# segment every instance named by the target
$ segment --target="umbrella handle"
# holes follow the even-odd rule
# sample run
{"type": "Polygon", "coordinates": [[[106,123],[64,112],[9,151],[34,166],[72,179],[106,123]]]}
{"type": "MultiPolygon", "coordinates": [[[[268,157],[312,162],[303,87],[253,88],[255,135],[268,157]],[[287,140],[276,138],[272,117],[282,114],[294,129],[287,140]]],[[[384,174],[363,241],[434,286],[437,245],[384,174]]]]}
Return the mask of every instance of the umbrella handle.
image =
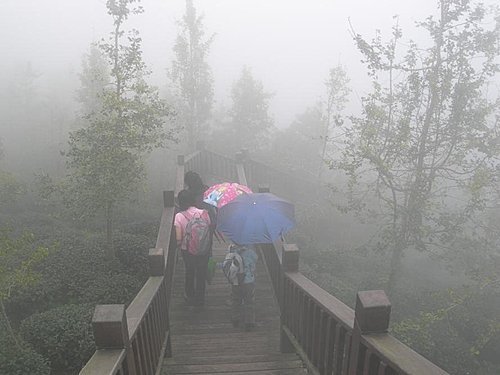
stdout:
{"type": "Polygon", "coordinates": [[[223,237],[218,231],[214,231],[214,235],[219,242],[220,243],[226,243],[226,242],[223,237]]]}

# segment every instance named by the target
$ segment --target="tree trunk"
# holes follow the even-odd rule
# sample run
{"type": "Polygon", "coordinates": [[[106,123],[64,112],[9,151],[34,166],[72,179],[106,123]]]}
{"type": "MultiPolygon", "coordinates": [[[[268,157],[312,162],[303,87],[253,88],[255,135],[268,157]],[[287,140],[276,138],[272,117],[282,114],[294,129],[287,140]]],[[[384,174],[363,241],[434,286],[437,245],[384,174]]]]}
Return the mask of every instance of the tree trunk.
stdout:
{"type": "Polygon", "coordinates": [[[189,101],[189,112],[187,118],[188,118],[187,125],[188,140],[187,141],[187,153],[193,153],[196,149],[196,124],[195,105],[195,101],[191,98],[189,101]]]}
{"type": "Polygon", "coordinates": [[[389,275],[386,288],[387,293],[390,297],[394,296],[397,290],[400,272],[402,265],[402,258],[404,249],[401,243],[397,242],[395,245],[391,256],[390,265],[389,275]]]}
{"type": "Polygon", "coordinates": [[[112,202],[107,202],[106,207],[106,253],[108,258],[111,259],[114,255],[113,232],[113,206],[112,202]]]}
{"type": "MultiPolygon", "coordinates": [[[[389,275],[387,283],[387,294],[391,296],[395,295],[398,285],[399,277],[402,265],[402,259],[405,251],[408,246],[409,226],[409,217],[407,212],[403,212],[402,215],[400,227],[398,231],[393,233],[397,233],[394,243],[394,245],[391,256],[390,263],[389,275]]],[[[396,229],[398,225],[394,224],[394,229],[396,229]]]]}
{"type": "Polygon", "coordinates": [[[21,349],[18,339],[10,323],[9,317],[7,315],[5,307],[3,300],[0,299],[0,305],[3,317],[8,332],[12,338],[14,343],[18,349],[21,349]]]}

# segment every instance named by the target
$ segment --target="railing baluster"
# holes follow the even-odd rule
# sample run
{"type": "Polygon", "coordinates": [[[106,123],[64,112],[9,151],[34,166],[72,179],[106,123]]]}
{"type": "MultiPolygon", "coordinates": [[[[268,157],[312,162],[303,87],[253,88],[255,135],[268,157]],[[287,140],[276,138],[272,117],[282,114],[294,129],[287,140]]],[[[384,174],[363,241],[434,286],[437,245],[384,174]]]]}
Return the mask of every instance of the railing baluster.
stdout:
{"type": "Polygon", "coordinates": [[[379,364],[378,368],[377,375],[386,375],[386,372],[387,366],[385,362],[381,361],[379,364]]]}
{"type": "Polygon", "coordinates": [[[313,333],[314,335],[314,301],[310,298],[308,298],[307,315],[307,325],[308,329],[306,338],[307,342],[306,347],[306,354],[307,352],[309,358],[312,359],[313,333]]]}
{"type": "Polygon", "coordinates": [[[351,348],[352,339],[351,332],[346,332],[344,336],[343,350],[342,355],[342,365],[341,374],[343,375],[347,375],[348,373],[350,346],[351,348]]]}
{"type": "Polygon", "coordinates": [[[141,326],[138,331],[137,334],[137,338],[139,345],[139,353],[143,367],[141,371],[141,374],[149,374],[149,362],[147,359],[146,349],[145,346],[143,330],[143,326],[141,326]]]}
{"type": "Polygon", "coordinates": [[[158,355],[158,345],[156,345],[155,335],[154,330],[152,323],[152,316],[153,312],[151,307],[146,316],[146,327],[148,346],[148,350],[152,367],[154,370],[156,367],[158,355]]]}
{"type": "Polygon", "coordinates": [[[324,374],[324,363],[325,351],[327,336],[328,317],[326,313],[318,307],[319,314],[318,331],[318,337],[316,341],[317,345],[315,349],[317,354],[316,361],[316,365],[320,374],[324,374]]]}
{"type": "Polygon", "coordinates": [[[333,368],[334,374],[340,374],[341,365],[343,353],[342,331],[343,329],[339,323],[335,323],[335,332],[333,348],[333,360],[332,358],[333,368]]]}
{"type": "Polygon", "coordinates": [[[368,349],[366,349],[365,352],[363,362],[363,375],[369,375],[370,373],[370,361],[372,354],[372,352],[368,349]]]}
{"type": "Polygon", "coordinates": [[[326,327],[325,345],[323,349],[324,356],[323,357],[323,362],[324,374],[330,375],[332,372],[334,355],[333,354],[333,349],[335,344],[336,330],[336,326],[333,318],[326,313],[326,318],[327,322],[326,327]]]}
{"type": "Polygon", "coordinates": [[[134,355],[136,372],[137,374],[141,374],[143,373],[142,371],[143,367],[142,360],[140,354],[139,342],[137,340],[137,336],[134,341],[132,343],[133,353],[134,355]]]}

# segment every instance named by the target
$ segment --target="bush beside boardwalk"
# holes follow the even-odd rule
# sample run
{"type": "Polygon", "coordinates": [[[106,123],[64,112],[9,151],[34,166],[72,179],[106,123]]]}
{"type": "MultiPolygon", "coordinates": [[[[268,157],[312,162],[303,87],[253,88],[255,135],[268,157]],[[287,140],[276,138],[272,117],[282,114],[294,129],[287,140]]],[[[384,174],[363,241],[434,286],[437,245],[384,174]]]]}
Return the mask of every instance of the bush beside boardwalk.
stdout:
{"type": "Polygon", "coordinates": [[[6,308],[12,324],[18,335],[19,348],[14,344],[12,338],[5,334],[5,330],[0,330],[0,374],[76,374],[93,353],[95,349],[92,334],[91,319],[95,304],[129,303],[141,288],[147,277],[147,250],[154,245],[155,237],[149,235],[151,226],[155,232],[157,224],[144,222],[122,225],[129,232],[117,231],[115,239],[116,255],[113,259],[107,259],[104,251],[105,241],[103,235],[77,229],[55,219],[41,214],[34,213],[25,217],[10,218],[10,225],[31,232],[40,244],[55,244],[55,250],[37,266],[37,283],[32,286],[16,290],[7,301],[6,308]]]}

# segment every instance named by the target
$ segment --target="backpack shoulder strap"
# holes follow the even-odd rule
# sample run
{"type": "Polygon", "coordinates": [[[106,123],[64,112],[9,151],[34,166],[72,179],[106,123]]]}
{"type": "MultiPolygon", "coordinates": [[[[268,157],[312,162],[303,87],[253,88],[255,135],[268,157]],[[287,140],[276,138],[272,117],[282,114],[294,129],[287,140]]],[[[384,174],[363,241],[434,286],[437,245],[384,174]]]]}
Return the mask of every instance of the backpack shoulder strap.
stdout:
{"type": "Polygon", "coordinates": [[[184,215],[184,218],[188,221],[191,219],[189,218],[185,215],[185,212],[187,211],[181,211],[180,213],[183,217],[184,215]]]}

